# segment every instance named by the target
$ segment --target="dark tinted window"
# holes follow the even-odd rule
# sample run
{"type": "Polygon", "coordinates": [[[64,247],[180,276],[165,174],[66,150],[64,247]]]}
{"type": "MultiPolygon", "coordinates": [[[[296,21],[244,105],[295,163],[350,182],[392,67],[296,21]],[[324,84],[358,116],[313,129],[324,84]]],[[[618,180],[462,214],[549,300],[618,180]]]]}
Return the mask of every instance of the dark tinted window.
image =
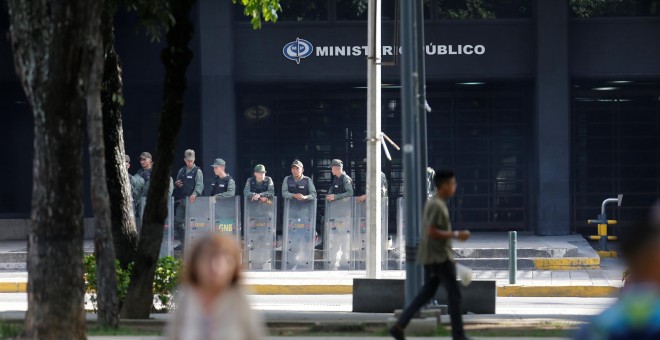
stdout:
{"type": "Polygon", "coordinates": [[[530,0],[435,0],[438,19],[445,20],[487,19],[506,18],[523,18],[531,16],[531,9],[530,0]]]}
{"type": "MultiPolygon", "coordinates": [[[[368,0],[336,0],[337,16],[337,20],[367,20],[368,0]]],[[[384,20],[394,20],[397,12],[398,11],[399,1],[391,0],[382,0],[381,8],[382,18],[384,20]]],[[[424,0],[424,6],[425,4],[424,13],[425,19],[430,19],[431,6],[434,0],[424,0]]]]}
{"type": "Polygon", "coordinates": [[[570,6],[571,16],[580,18],[599,17],[614,17],[637,16],[660,16],[660,0],[575,0],[570,0],[570,6]]]}

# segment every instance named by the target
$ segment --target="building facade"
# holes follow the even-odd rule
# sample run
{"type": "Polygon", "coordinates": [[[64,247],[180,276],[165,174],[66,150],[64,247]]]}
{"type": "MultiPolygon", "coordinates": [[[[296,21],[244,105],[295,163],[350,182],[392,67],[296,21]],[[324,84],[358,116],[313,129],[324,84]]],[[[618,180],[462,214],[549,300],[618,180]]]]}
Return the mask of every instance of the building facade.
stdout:
{"type": "MultiPolygon", "coordinates": [[[[590,233],[585,221],[599,214],[601,200],[624,193],[623,205],[613,217],[629,223],[660,196],[660,43],[660,20],[657,1],[606,2],[599,8],[585,6],[578,0],[508,0],[484,1],[483,8],[468,7],[465,0],[430,0],[426,3],[425,20],[427,95],[432,112],[428,114],[428,164],[437,169],[456,169],[459,181],[458,195],[450,202],[455,226],[475,230],[521,230],[543,235],[560,235],[575,232],[590,233]]],[[[199,0],[195,11],[196,39],[193,45],[196,57],[190,70],[184,120],[178,154],[188,147],[198,150],[198,164],[210,175],[210,163],[216,157],[223,157],[240,190],[257,162],[265,165],[278,190],[294,158],[305,164],[305,174],[313,178],[322,197],[330,184],[330,159],[341,158],[359,193],[365,180],[366,134],[366,0],[283,0],[281,20],[255,31],[242,14],[242,8],[227,1],[199,0]]],[[[124,117],[128,152],[132,155],[155,148],[163,69],[157,60],[160,47],[135,31],[135,20],[129,15],[119,16],[117,46],[124,60],[126,105],[124,117]]],[[[0,97],[9,120],[8,134],[1,135],[5,152],[16,160],[16,166],[4,167],[12,182],[3,187],[0,218],[29,216],[31,152],[31,118],[10,64],[5,63],[0,70],[4,90],[0,97]]],[[[383,132],[400,142],[401,114],[396,0],[383,0],[383,132]]],[[[393,162],[384,161],[383,170],[389,178],[390,221],[394,222],[394,201],[403,191],[401,153],[393,152],[393,162]]],[[[0,43],[0,56],[12,58],[9,43],[0,43]]]]}

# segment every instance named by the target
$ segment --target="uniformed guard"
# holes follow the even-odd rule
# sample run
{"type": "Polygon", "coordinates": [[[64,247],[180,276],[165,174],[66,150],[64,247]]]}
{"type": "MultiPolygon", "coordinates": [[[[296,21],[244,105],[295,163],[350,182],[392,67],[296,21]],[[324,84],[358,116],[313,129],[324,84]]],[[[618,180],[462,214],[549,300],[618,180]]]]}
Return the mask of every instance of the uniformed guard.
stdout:
{"type": "MultiPolygon", "coordinates": [[[[153,160],[152,155],[148,152],[142,152],[140,155],[140,160],[141,168],[137,171],[136,175],[141,176],[144,181],[144,186],[142,192],[142,197],[147,197],[149,185],[153,167],[153,160]]],[[[174,188],[174,182],[171,176],[170,177],[169,192],[168,197],[172,196],[174,188]]]]}
{"type": "Polygon", "coordinates": [[[125,162],[128,175],[129,180],[131,187],[131,193],[133,201],[132,203],[134,210],[134,216],[139,216],[139,209],[138,211],[140,199],[145,183],[141,176],[137,175],[129,175],[128,170],[130,167],[130,157],[127,155],[125,155],[125,162]]]}
{"type": "Polygon", "coordinates": [[[348,197],[352,197],[354,192],[352,179],[343,171],[343,162],[338,159],[333,159],[331,162],[331,168],[333,179],[331,186],[328,191],[326,196],[326,200],[330,202],[348,197]]]}
{"type": "Polygon", "coordinates": [[[259,164],[255,166],[253,176],[248,179],[245,186],[244,191],[244,196],[253,201],[257,201],[266,202],[274,196],[274,184],[271,178],[266,175],[266,170],[265,165],[259,164]]]}
{"type": "Polygon", "coordinates": [[[291,171],[292,175],[285,177],[282,186],[282,196],[286,199],[306,200],[309,201],[316,199],[317,195],[316,189],[311,178],[303,175],[304,170],[302,162],[296,159],[291,165],[291,171]]]}
{"type": "MultiPolygon", "coordinates": [[[[385,174],[381,170],[381,197],[385,198],[388,197],[388,184],[387,179],[385,174]]],[[[366,178],[363,182],[362,191],[362,195],[361,195],[356,198],[356,202],[358,203],[362,203],[366,201],[367,199],[366,182],[366,178]]],[[[364,163],[366,163],[368,159],[364,158],[364,163]]]]}
{"type": "Polygon", "coordinates": [[[212,165],[215,176],[211,184],[210,195],[220,198],[221,197],[231,197],[235,196],[235,182],[231,176],[225,172],[226,167],[226,163],[223,159],[219,158],[214,161],[212,165]]]}
{"type": "Polygon", "coordinates": [[[174,250],[182,250],[185,242],[185,210],[186,204],[193,204],[197,196],[201,196],[203,192],[203,175],[202,170],[195,165],[195,152],[189,149],[184,152],[184,161],[186,165],[179,170],[175,183],[176,188],[174,192],[175,206],[175,237],[181,242],[174,250]]]}

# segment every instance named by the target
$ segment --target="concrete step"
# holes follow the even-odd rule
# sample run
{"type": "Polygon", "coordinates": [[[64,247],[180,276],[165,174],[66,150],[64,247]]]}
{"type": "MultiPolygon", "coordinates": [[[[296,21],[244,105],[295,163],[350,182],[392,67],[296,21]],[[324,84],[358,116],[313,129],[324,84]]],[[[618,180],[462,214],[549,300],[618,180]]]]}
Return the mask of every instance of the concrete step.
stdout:
{"type": "MultiPolygon", "coordinates": [[[[555,258],[574,257],[578,256],[578,247],[567,243],[563,247],[559,248],[523,248],[519,247],[517,250],[517,254],[518,258],[555,258]]],[[[453,251],[455,258],[509,258],[509,251],[508,247],[504,248],[473,248],[464,247],[460,248],[455,248],[453,251]]]]}
{"type": "MultiPolygon", "coordinates": [[[[557,270],[598,269],[600,265],[600,258],[597,256],[593,257],[581,257],[559,258],[517,258],[517,270],[557,270]]],[[[455,258],[456,262],[474,270],[505,270],[509,268],[509,258],[455,258]]]]}

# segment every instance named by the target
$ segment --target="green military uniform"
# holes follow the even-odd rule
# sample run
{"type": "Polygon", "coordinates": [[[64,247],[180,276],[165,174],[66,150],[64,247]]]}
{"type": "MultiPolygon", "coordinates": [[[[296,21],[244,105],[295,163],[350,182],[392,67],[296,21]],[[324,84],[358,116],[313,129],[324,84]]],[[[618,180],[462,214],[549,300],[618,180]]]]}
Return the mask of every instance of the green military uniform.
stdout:
{"type": "MultiPolygon", "coordinates": [[[[143,188],[142,193],[142,197],[147,197],[149,188],[150,178],[149,180],[145,182],[143,188]]],[[[174,182],[171,176],[170,177],[169,186],[168,197],[171,197],[173,193],[174,189],[174,182]]]]}
{"type": "Polygon", "coordinates": [[[300,180],[296,181],[291,174],[285,177],[282,186],[282,197],[286,199],[290,199],[294,196],[290,191],[287,184],[290,177],[296,184],[306,180],[308,181],[309,194],[306,196],[306,200],[309,201],[315,200],[317,196],[317,192],[312,179],[304,175],[301,176],[300,180]]]}
{"type": "MultiPolygon", "coordinates": [[[[254,195],[258,194],[262,197],[274,197],[275,193],[274,184],[271,177],[265,176],[264,181],[260,182],[256,181],[256,176],[247,179],[244,191],[244,196],[251,200],[254,195]],[[263,191],[252,188],[251,182],[254,181],[258,186],[262,186],[265,181],[267,185],[267,190],[263,191]]],[[[259,163],[254,170],[255,173],[265,173],[265,167],[259,163]]]]}
{"type": "MultiPolygon", "coordinates": [[[[204,187],[202,170],[195,165],[190,169],[185,166],[180,169],[177,175],[177,181],[180,180],[184,183],[182,187],[177,189],[175,193],[175,202],[176,204],[174,220],[174,226],[175,236],[182,244],[176,248],[180,250],[185,241],[185,220],[186,206],[188,204],[188,198],[194,194],[197,197],[202,196],[204,187]]],[[[185,160],[195,160],[195,152],[192,150],[185,150],[185,160]]]]}

